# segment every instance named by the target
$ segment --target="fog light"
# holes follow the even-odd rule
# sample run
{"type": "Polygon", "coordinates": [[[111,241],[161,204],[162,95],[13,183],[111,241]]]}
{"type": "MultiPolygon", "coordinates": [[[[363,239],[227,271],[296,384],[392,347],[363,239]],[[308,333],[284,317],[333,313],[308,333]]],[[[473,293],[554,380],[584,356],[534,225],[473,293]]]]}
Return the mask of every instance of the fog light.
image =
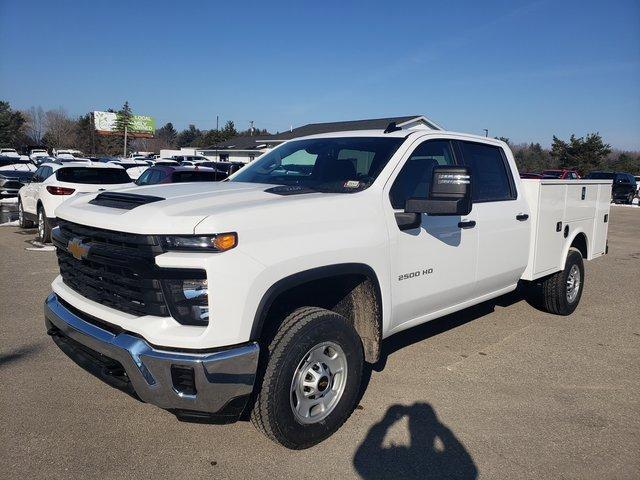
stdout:
{"type": "Polygon", "coordinates": [[[179,322],[183,324],[204,326],[208,324],[209,317],[208,294],[208,283],[207,279],[172,279],[164,281],[170,311],[173,317],[179,322]]]}

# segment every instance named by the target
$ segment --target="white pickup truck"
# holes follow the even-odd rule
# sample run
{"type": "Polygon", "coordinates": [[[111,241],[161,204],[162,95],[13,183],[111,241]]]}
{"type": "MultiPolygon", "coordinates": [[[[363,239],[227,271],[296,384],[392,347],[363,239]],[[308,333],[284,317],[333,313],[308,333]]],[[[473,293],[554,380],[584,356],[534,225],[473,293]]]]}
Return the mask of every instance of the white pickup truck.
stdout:
{"type": "Polygon", "coordinates": [[[378,361],[383,339],[403,330],[513,291],[520,284],[537,287],[544,310],[566,316],[578,306],[584,283],[584,262],[606,254],[611,181],[520,180],[511,151],[500,141],[452,132],[400,130],[389,126],[386,130],[331,133],[289,141],[262,156],[223,182],[151,186],[77,196],[56,209],[59,225],[52,233],[61,271],[45,304],[46,329],[63,351],[81,366],[108,383],[144,401],[173,412],[180,420],[229,421],[250,416],[255,426],[273,440],[293,449],[309,447],[332,435],[350,415],[358,398],[364,364],[378,361]]]}

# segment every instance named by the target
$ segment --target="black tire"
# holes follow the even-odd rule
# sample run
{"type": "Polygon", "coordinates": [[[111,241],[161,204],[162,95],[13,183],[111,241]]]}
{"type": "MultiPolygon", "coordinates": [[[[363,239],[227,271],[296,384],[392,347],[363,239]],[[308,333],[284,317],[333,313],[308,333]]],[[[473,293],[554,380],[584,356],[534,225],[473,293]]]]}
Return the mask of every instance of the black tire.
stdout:
{"type": "Polygon", "coordinates": [[[46,243],[50,242],[51,238],[51,224],[50,219],[46,216],[46,212],[42,206],[39,206],[37,211],[38,225],[38,238],[42,243],[46,243]]]}
{"type": "Polygon", "coordinates": [[[548,277],[542,281],[541,290],[541,306],[546,311],[558,315],[570,315],[575,310],[579,303],[584,286],[584,266],[582,256],[578,250],[570,249],[565,264],[565,269],[548,277]],[[571,298],[568,292],[568,286],[569,278],[574,267],[576,267],[579,274],[579,284],[575,293],[575,297],[571,298]]]}
{"type": "Polygon", "coordinates": [[[25,229],[29,228],[33,228],[34,224],[32,221],[26,219],[24,215],[24,212],[21,200],[20,201],[20,197],[18,200],[18,213],[19,227],[25,229]]]}
{"type": "Polygon", "coordinates": [[[363,351],[361,341],[356,331],[343,317],[331,311],[314,307],[304,307],[296,310],[285,318],[270,342],[266,346],[268,355],[261,384],[257,386],[257,392],[251,415],[252,424],[270,439],[290,449],[302,449],[310,447],[324,440],[337,431],[353,412],[360,391],[363,367],[363,351]],[[341,348],[346,360],[347,372],[343,392],[330,412],[325,418],[313,423],[301,423],[294,413],[292,386],[294,382],[294,375],[299,372],[308,353],[323,342],[331,342],[341,348]]]}

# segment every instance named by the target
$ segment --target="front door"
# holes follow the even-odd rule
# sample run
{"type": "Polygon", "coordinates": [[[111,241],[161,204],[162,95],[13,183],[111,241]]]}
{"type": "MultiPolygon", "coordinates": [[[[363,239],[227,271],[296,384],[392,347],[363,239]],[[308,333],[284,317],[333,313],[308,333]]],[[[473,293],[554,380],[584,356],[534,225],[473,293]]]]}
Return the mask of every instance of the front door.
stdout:
{"type": "MultiPolygon", "coordinates": [[[[388,216],[391,245],[391,284],[392,306],[390,330],[401,329],[422,323],[430,315],[473,298],[476,278],[478,239],[477,231],[473,226],[476,216],[475,207],[468,216],[430,216],[423,213],[421,227],[401,232],[392,214],[388,216]]],[[[452,142],[448,140],[427,140],[417,145],[411,152],[397,175],[387,185],[389,197],[389,211],[402,212],[406,201],[410,197],[428,197],[434,166],[456,164],[452,142]]]]}

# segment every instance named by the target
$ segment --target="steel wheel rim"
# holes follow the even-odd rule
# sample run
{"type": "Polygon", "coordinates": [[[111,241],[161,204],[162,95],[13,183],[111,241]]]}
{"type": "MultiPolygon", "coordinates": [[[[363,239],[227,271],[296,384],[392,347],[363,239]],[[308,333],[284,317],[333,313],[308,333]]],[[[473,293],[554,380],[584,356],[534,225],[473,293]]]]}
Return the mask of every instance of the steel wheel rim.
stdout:
{"type": "Polygon", "coordinates": [[[566,295],[568,303],[573,303],[577,297],[580,289],[581,284],[580,271],[577,265],[573,265],[570,270],[566,282],[566,295]]]}
{"type": "Polygon", "coordinates": [[[41,240],[44,240],[44,220],[42,211],[40,211],[38,215],[38,233],[41,240]]]}
{"type": "Polygon", "coordinates": [[[340,400],[345,390],[348,371],[346,355],[341,347],[333,342],[322,342],[312,348],[303,356],[294,373],[290,390],[290,405],[296,420],[304,424],[312,424],[322,421],[333,411],[340,400]]]}

